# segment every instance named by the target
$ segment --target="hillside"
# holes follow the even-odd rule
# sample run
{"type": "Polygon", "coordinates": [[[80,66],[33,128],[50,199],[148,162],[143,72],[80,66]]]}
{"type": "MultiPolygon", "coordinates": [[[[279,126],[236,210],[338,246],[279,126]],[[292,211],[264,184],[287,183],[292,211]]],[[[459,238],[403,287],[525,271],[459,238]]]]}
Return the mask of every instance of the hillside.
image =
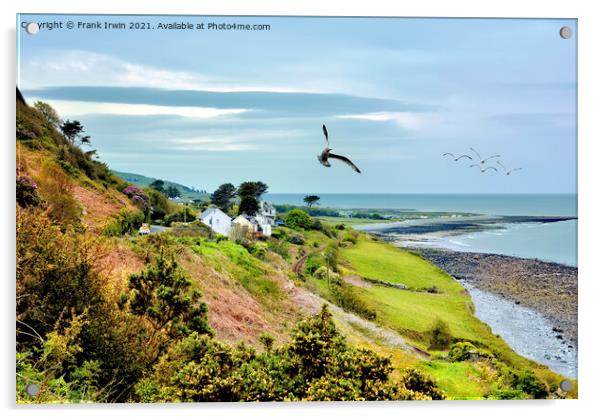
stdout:
{"type": "MultiPolygon", "coordinates": [[[[296,210],[287,214],[287,227],[275,228],[271,237],[258,238],[248,234],[228,238],[211,233],[206,226],[193,222],[147,236],[136,235],[137,227],[166,200],[151,190],[130,185],[65,137],[41,112],[17,100],[17,402],[137,402],[309,400],[518,399],[563,397],[557,386],[563,377],[514,353],[507,344],[474,316],[474,307],[466,290],[449,275],[420,257],[342,225],[331,226],[296,210]],[[41,387],[36,399],[26,396],[25,387],[33,381],[41,387]]],[[[141,182],[154,179],[135,177],[141,182]]]]}
{"type": "MultiPolygon", "coordinates": [[[[120,172],[115,170],[111,170],[113,174],[134,185],[144,188],[149,187],[149,185],[158,179],[149,177],[138,174],[126,172],[120,172]]],[[[205,192],[195,190],[189,187],[168,180],[162,179],[164,182],[166,187],[172,186],[177,188],[182,194],[182,196],[193,200],[199,199],[197,200],[208,201],[209,199],[209,194],[205,192]]]]}

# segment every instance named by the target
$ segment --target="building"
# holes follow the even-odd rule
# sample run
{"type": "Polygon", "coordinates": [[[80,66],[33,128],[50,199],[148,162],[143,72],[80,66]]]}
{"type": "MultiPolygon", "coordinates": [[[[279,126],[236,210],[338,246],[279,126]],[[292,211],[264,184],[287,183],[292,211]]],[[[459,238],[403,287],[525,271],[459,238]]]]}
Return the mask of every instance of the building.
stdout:
{"type": "Polygon", "coordinates": [[[222,211],[218,208],[208,208],[200,214],[197,219],[202,221],[202,222],[210,227],[212,231],[224,235],[228,235],[232,226],[232,221],[229,216],[222,211]]]}
{"type": "Polygon", "coordinates": [[[261,216],[264,223],[269,225],[274,226],[276,221],[276,210],[274,206],[268,202],[263,201],[259,201],[259,209],[257,212],[257,216],[261,216]]]}
{"type": "Polygon", "coordinates": [[[177,196],[179,197],[170,198],[169,200],[179,205],[184,205],[191,204],[194,202],[190,199],[185,197],[181,197],[177,196]]]}
{"type": "Polygon", "coordinates": [[[232,222],[233,224],[238,225],[242,227],[247,229],[250,233],[254,234],[258,232],[258,223],[256,219],[247,215],[241,214],[236,217],[232,222]]]}

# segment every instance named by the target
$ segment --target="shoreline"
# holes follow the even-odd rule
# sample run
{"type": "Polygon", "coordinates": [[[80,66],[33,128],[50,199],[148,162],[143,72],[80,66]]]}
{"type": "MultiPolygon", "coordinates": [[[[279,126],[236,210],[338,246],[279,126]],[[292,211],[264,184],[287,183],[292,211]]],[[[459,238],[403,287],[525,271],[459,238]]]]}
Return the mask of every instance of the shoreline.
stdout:
{"type": "Polygon", "coordinates": [[[534,310],[552,323],[556,338],[564,343],[569,348],[577,348],[577,286],[578,268],[557,263],[496,254],[455,251],[451,250],[419,247],[403,247],[407,250],[417,253],[461,282],[466,282],[480,290],[485,291],[515,304],[534,310]]]}

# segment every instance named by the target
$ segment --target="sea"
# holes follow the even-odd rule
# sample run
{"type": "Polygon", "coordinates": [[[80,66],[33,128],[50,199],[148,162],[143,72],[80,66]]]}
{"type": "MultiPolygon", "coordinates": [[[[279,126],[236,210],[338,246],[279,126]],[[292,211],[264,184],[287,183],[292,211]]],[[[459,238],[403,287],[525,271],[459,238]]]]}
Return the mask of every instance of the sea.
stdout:
{"type": "MultiPolygon", "coordinates": [[[[504,220],[503,216],[554,216],[577,217],[577,194],[320,194],[320,206],[344,209],[392,209],[422,212],[457,212],[497,216],[501,216],[500,221],[495,230],[469,233],[445,237],[431,237],[420,244],[461,251],[489,253],[544,260],[577,267],[577,237],[578,223],[576,219],[558,222],[546,223],[537,222],[529,223],[509,223],[504,220]]],[[[267,194],[266,200],[278,204],[304,205],[303,199],[306,194],[267,194]]]]}

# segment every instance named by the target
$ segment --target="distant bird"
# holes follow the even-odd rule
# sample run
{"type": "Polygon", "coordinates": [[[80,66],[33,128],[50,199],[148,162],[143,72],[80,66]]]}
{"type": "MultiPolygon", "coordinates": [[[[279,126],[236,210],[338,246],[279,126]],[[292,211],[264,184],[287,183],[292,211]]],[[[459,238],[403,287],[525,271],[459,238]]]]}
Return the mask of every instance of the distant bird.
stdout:
{"type": "Polygon", "coordinates": [[[451,153],[444,153],[443,156],[444,156],[448,155],[452,157],[455,162],[456,160],[456,162],[465,157],[471,160],[472,160],[472,157],[468,155],[464,154],[459,156],[460,157],[455,157],[455,155],[451,153]]]}
{"type": "Polygon", "coordinates": [[[349,165],[352,169],[358,173],[362,173],[361,172],[358,167],[349,159],[347,157],[331,153],[331,149],[329,146],[329,142],[328,133],[327,129],[325,125],[323,125],[323,132],[326,139],[327,145],[320,155],[317,157],[320,163],[326,167],[332,167],[328,158],[337,159],[349,165]]]}
{"type": "Polygon", "coordinates": [[[510,175],[512,172],[522,170],[522,168],[516,168],[508,170],[501,162],[497,161],[497,165],[498,164],[503,168],[506,173],[506,175],[510,175]]]}
{"type": "Polygon", "coordinates": [[[469,166],[472,168],[473,167],[478,167],[482,173],[486,172],[488,169],[492,169],[498,172],[498,170],[494,167],[493,166],[483,167],[481,165],[477,164],[473,164],[469,166]]]}
{"type": "Polygon", "coordinates": [[[502,156],[500,155],[493,155],[488,157],[484,159],[481,156],[474,148],[470,147],[470,150],[474,152],[477,156],[479,160],[481,165],[485,164],[486,161],[493,158],[498,158],[502,156]]]}

